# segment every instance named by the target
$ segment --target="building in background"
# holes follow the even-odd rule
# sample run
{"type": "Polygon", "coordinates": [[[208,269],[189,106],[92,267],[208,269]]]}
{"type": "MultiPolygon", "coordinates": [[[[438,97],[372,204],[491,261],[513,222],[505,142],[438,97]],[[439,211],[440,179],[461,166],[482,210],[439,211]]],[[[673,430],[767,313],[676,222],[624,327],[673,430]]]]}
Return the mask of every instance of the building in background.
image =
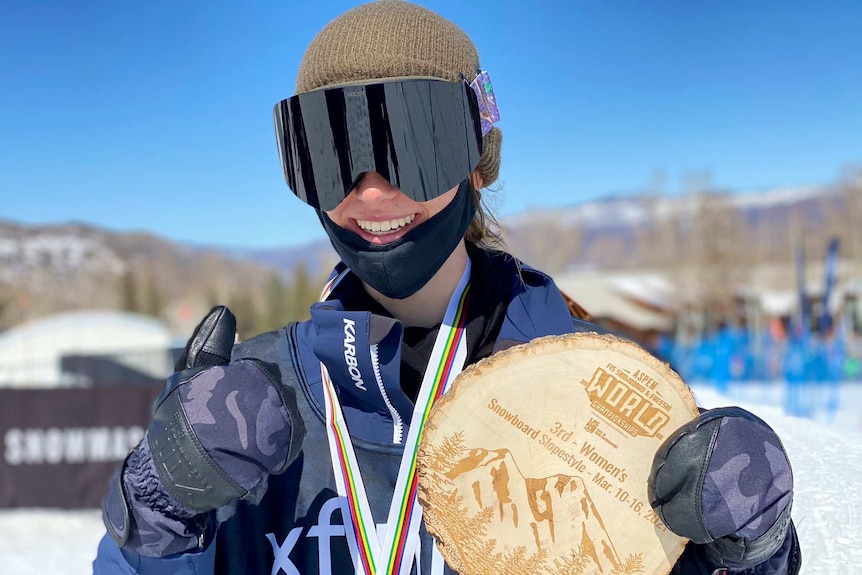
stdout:
{"type": "Polygon", "coordinates": [[[86,387],[123,384],[162,382],[173,370],[172,351],[173,336],[162,322],[150,317],[118,311],[90,311],[71,312],[44,317],[19,325],[0,334],[0,387],[86,387]]]}

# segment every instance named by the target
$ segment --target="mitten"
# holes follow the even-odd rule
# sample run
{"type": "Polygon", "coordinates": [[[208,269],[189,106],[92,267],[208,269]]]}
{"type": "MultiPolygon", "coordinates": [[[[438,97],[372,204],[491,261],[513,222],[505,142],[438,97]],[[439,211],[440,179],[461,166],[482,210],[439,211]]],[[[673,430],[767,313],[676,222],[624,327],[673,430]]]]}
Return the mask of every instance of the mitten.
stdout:
{"type": "Polygon", "coordinates": [[[277,366],[254,359],[243,359],[228,364],[235,335],[235,319],[226,307],[214,309],[199,325],[177,363],[178,368],[155,403],[153,419],[142,442],[135,448],[118,471],[105,499],[103,517],[109,534],[120,546],[145,556],[161,557],[204,547],[213,531],[213,510],[239,499],[249,498],[268,475],[283,472],[297,455],[304,433],[304,426],[297,410],[294,390],[282,385],[277,366]]]}
{"type": "Polygon", "coordinates": [[[750,568],[767,560],[781,548],[788,533],[793,492],[793,481],[790,463],[778,436],[765,422],[749,412],[736,406],[706,411],[668,437],[656,453],[648,482],[650,503],[668,528],[677,534],[705,547],[706,555],[714,566],[735,569],[750,568]]]}

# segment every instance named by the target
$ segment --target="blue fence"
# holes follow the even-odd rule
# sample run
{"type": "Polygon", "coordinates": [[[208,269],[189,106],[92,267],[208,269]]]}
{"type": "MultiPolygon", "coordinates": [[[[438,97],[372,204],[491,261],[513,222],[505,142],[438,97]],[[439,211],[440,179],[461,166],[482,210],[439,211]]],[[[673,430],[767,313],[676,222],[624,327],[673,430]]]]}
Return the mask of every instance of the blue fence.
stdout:
{"type": "Polygon", "coordinates": [[[840,385],[847,382],[860,382],[860,350],[847,338],[841,335],[825,338],[815,334],[804,334],[776,340],[769,333],[753,334],[747,331],[727,328],[690,343],[680,343],[669,338],[661,341],[654,352],[668,363],[689,383],[710,383],[722,392],[740,385],[783,384],[785,413],[808,418],[815,411],[826,414],[830,419],[839,408],[840,385]]]}

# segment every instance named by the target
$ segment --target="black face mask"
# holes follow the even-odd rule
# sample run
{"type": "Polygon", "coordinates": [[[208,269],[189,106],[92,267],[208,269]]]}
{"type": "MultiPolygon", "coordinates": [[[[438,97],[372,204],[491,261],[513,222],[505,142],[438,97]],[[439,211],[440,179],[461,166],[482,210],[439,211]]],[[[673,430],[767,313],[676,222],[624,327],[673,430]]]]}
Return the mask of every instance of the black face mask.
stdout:
{"type": "Polygon", "coordinates": [[[463,237],[473,219],[476,209],[472,197],[469,180],[463,180],[452,200],[443,210],[393,242],[383,245],[373,244],[334,223],[323,211],[318,211],[318,215],[336,251],[348,267],[364,282],[385,296],[395,299],[405,299],[420,290],[436,273],[451,254],[463,237]]]}

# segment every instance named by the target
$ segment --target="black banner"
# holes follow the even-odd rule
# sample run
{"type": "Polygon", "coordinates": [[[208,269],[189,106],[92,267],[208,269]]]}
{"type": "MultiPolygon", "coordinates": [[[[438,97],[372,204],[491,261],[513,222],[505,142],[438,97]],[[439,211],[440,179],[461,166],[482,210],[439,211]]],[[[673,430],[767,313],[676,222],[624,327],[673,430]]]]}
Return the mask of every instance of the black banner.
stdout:
{"type": "Polygon", "coordinates": [[[71,509],[99,507],[114,469],[140,440],[151,418],[152,403],[162,388],[162,384],[115,387],[60,389],[0,389],[0,508],[17,507],[45,507],[71,509]]]}

